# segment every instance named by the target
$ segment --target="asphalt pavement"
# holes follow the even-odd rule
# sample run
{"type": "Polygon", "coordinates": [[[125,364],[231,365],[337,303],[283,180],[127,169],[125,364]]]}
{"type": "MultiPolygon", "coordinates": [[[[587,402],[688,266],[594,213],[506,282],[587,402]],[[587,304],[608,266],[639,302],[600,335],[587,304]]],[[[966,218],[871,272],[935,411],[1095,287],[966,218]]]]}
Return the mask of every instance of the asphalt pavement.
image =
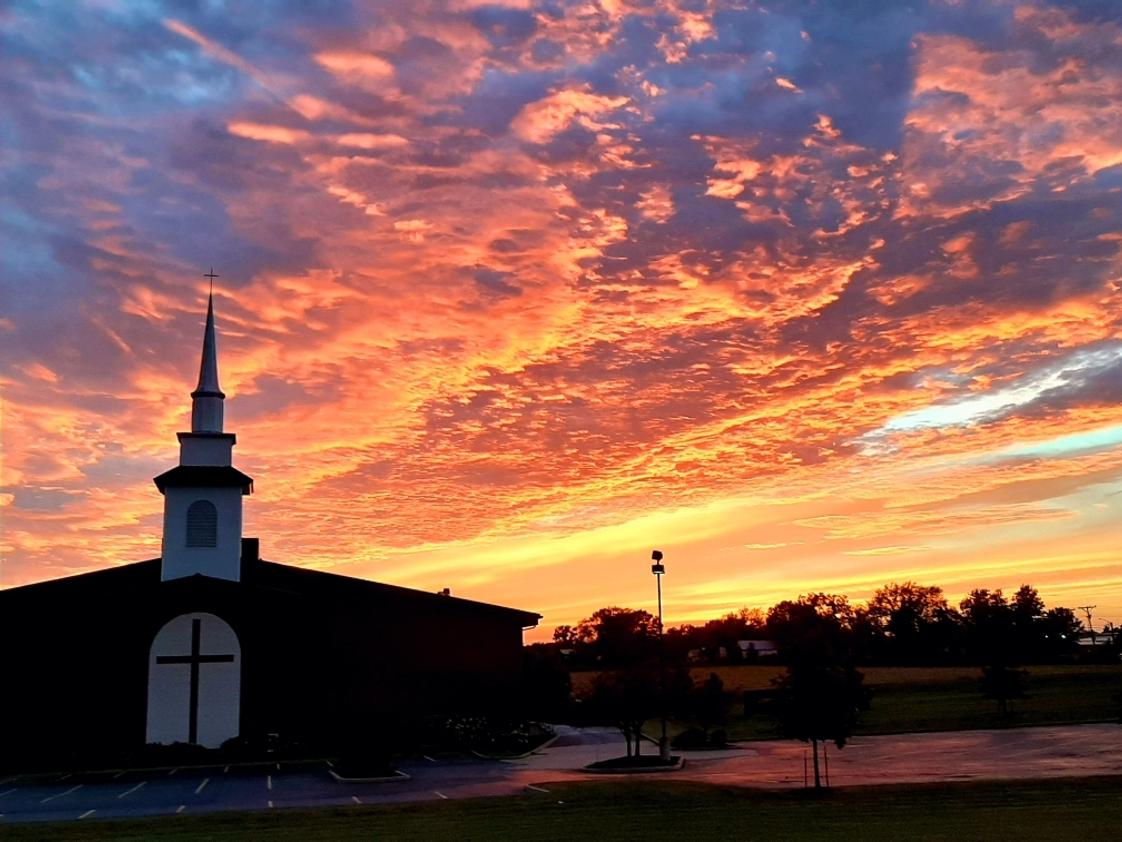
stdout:
{"type": "MultiPolygon", "coordinates": [[[[336,781],[327,762],[172,768],[159,770],[115,770],[84,774],[11,776],[0,780],[0,823],[36,821],[83,820],[197,813],[433,801],[547,791],[554,781],[604,779],[581,768],[587,764],[623,754],[623,742],[617,730],[599,728],[577,729],[559,725],[557,740],[529,757],[507,761],[466,758],[415,758],[397,766],[409,778],[386,782],[357,783],[336,781]]],[[[860,737],[841,750],[829,747],[828,759],[831,784],[846,785],[1122,774],[1122,724],[1089,725],[860,737]]],[[[658,774],[661,779],[691,780],[756,787],[795,787],[804,785],[805,746],[793,741],[750,742],[724,751],[682,752],[688,761],[682,769],[658,774]]]]}

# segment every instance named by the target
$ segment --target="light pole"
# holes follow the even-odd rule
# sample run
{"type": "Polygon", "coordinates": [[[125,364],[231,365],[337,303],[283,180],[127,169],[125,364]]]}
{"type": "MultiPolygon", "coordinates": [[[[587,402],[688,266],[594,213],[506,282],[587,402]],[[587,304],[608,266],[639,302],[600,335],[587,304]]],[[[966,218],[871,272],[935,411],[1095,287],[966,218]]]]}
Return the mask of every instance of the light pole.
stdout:
{"type": "Polygon", "coordinates": [[[660,759],[665,762],[669,762],[670,750],[667,734],[666,699],[665,658],[663,635],[663,619],[661,578],[665,571],[665,567],[662,563],[663,553],[657,549],[652,551],[651,557],[653,562],[651,569],[656,578],[658,599],[659,643],[660,691],[661,735],[659,743],[660,759]]]}

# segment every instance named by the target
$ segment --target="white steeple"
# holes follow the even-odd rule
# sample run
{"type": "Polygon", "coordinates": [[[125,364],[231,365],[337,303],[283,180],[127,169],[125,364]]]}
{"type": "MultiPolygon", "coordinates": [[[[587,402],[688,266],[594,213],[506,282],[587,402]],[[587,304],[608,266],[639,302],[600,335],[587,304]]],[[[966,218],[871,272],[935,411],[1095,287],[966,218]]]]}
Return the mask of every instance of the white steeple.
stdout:
{"type": "Polygon", "coordinates": [[[166,581],[192,575],[202,575],[236,581],[240,581],[242,538],[242,496],[252,494],[253,480],[232,466],[232,450],[237,437],[223,431],[223,395],[218,381],[216,334],[212,294],[208,299],[208,305],[198,385],[192,394],[191,431],[177,433],[180,444],[179,465],[154,479],[165,499],[162,550],[161,579],[166,581]]]}
{"type": "Polygon", "coordinates": [[[220,388],[218,378],[216,342],[213,308],[213,294],[208,297],[208,305],[198,384],[195,391],[191,393],[192,401],[192,421],[191,432],[196,433],[221,433],[223,429],[224,394],[220,388]]]}

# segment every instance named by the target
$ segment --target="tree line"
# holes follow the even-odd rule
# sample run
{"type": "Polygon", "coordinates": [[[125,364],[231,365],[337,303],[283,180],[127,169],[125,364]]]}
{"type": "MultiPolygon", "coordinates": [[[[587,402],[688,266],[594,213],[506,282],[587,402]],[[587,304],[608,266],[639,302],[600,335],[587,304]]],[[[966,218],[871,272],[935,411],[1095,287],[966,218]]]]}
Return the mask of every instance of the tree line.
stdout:
{"type": "MultiPolygon", "coordinates": [[[[760,654],[752,648],[741,650],[741,641],[773,641],[784,664],[807,650],[834,649],[846,662],[863,665],[976,665],[1053,663],[1073,660],[1080,651],[1079,639],[1085,630],[1072,608],[1046,606],[1035,588],[1025,583],[1009,598],[1000,590],[974,589],[955,606],[949,603],[941,588],[908,581],[883,585],[865,604],[854,604],[843,594],[811,593],[775,604],[766,611],[745,608],[701,624],[685,624],[665,629],[662,644],[666,658],[673,662],[740,663],[756,660],[760,654]]],[[[561,625],[554,631],[552,647],[563,653],[572,669],[597,669],[627,666],[654,656],[658,645],[659,619],[645,610],[614,607],[601,608],[576,625],[561,625]]],[[[1112,647],[1107,644],[1100,653],[1105,657],[1112,647]]],[[[1116,640],[1110,628],[1106,640],[1116,640]]]]}

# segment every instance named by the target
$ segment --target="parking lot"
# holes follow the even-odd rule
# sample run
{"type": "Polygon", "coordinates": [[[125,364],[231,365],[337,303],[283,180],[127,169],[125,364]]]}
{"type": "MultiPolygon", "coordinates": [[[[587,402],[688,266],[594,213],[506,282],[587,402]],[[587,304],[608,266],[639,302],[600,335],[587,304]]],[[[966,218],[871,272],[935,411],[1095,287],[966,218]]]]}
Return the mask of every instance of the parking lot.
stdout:
{"type": "Polygon", "coordinates": [[[491,794],[512,794],[525,788],[510,777],[510,769],[498,761],[470,759],[430,761],[421,759],[400,764],[398,768],[411,777],[393,782],[348,783],[335,780],[326,762],[291,764],[174,768],[163,770],[113,771],[79,775],[17,776],[0,780],[0,821],[48,821],[142,816],[229,810],[256,810],[436,800],[491,794]]]}
{"type": "MultiPolygon", "coordinates": [[[[328,761],[230,766],[194,767],[0,778],[0,822],[78,820],[235,811],[416,802],[549,791],[550,782],[596,778],[583,767],[623,753],[623,743],[616,729],[558,727],[558,739],[528,757],[504,761],[473,758],[413,758],[397,765],[409,777],[391,781],[356,783],[335,780],[328,761]]],[[[857,737],[843,750],[829,749],[828,769],[834,786],[1111,775],[1122,775],[1122,724],[1099,724],[857,737]]],[[[805,744],[790,740],[753,742],[718,751],[684,752],[688,763],[680,770],[660,774],[665,778],[752,787],[783,788],[805,786],[807,767],[805,744]]]]}

